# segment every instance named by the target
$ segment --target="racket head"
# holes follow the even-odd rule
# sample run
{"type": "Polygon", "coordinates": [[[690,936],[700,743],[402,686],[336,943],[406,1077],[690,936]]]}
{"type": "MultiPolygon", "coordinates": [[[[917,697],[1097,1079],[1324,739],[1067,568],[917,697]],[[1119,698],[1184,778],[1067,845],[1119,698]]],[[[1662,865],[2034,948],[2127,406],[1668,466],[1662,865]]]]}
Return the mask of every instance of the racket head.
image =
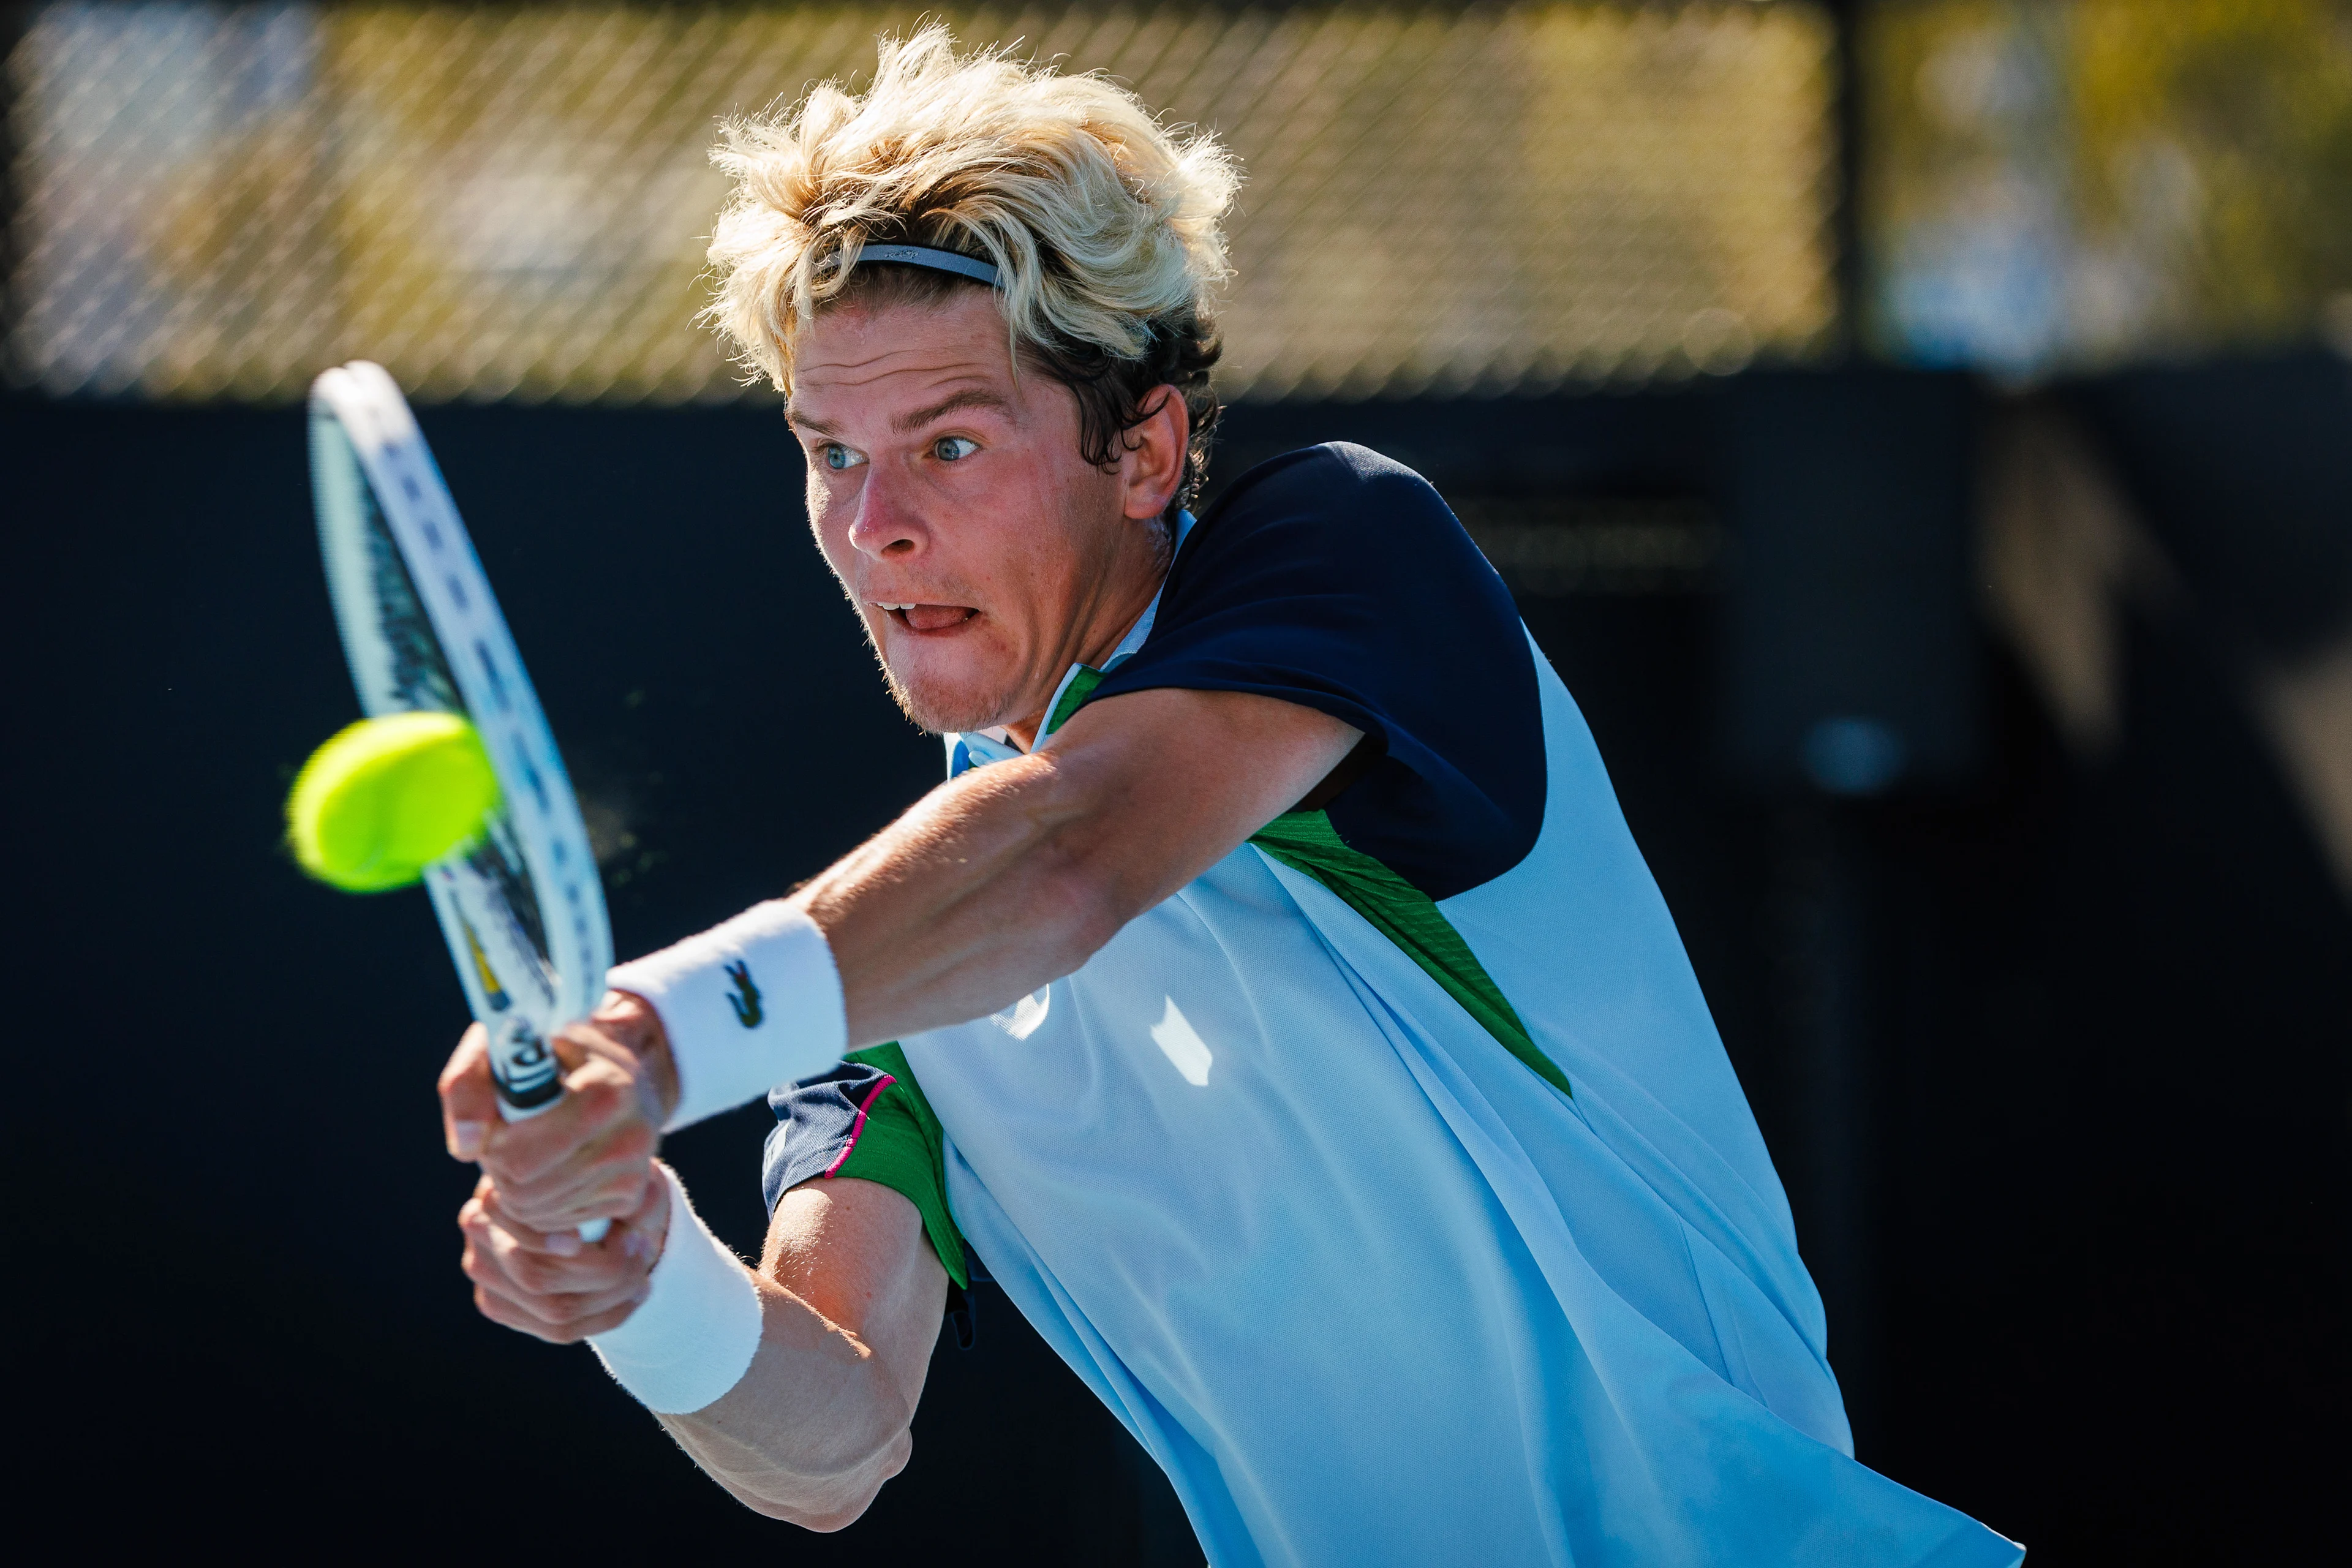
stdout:
{"type": "Polygon", "coordinates": [[[324,564],[346,657],[363,710],[372,716],[423,709],[457,713],[475,724],[498,777],[501,795],[478,838],[427,868],[424,878],[472,1013],[489,1033],[492,1073],[509,1114],[542,1110],[561,1095],[561,1070],[546,1042],[555,1029],[593,1009],[613,960],[609,924],[593,851],[561,755],[467,531],[405,399],[383,367],[358,360],[320,374],[310,394],[310,435],[314,500],[324,564]]]}

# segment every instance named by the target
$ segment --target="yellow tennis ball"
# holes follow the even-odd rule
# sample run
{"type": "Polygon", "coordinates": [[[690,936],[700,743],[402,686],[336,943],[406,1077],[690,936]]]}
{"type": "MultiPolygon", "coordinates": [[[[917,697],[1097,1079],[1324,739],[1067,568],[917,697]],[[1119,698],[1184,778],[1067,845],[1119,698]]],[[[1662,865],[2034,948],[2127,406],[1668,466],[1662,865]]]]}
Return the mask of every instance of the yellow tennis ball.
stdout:
{"type": "Polygon", "coordinates": [[[337,733],[312,754],[296,779],[286,806],[290,842],[298,863],[310,876],[345,891],[368,892],[404,887],[418,881],[425,867],[472,840],[499,797],[496,776],[477,731],[463,717],[441,711],[412,711],[361,721],[337,733]]]}

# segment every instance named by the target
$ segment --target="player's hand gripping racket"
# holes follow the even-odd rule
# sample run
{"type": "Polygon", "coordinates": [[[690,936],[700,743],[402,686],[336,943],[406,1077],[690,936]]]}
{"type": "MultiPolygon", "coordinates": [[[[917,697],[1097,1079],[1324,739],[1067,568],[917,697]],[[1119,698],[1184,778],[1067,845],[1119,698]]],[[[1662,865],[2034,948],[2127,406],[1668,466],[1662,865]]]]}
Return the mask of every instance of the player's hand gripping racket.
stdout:
{"type": "MultiPolygon", "coordinates": [[[[442,477],[396,384],[382,366],[360,360],[320,375],[310,397],[310,439],[316,511],[330,590],[359,700],[370,718],[419,710],[452,713],[471,721],[497,778],[498,799],[475,837],[424,868],[425,881],[474,1016],[484,1026],[501,1114],[512,1121],[550,1108],[562,1094],[561,1068],[549,1042],[556,1028],[587,1016],[601,998],[612,955],[610,930],[593,856],[563,764],[524,668],[442,477]]],[[[583,1240],[601,1240],[609,1222],[599,1219],[580,1227],[583,1240]]]]}

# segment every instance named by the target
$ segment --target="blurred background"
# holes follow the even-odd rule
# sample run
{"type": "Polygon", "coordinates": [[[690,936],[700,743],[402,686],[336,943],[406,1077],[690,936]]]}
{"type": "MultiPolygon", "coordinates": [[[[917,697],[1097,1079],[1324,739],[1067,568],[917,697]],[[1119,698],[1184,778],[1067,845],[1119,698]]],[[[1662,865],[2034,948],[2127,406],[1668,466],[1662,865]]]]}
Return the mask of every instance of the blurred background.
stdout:
{"type": "MultiPolygon", "coordinates": [[[[1590,719],[1790,1189],[1864,1461],[2028,1542],[2036,1563],[2289,1563],[2341,1534],[2352,1248],[2352,12],[2339,0],[1456,5],[942,8],[960,35],[1107,71],[1243,156],[1217,482],[1299,443],[1358,439],[1427,473],[1482,544],[1590,719]]],[[[383,1554],[753,1550],[837,1562],[1198,1563],[1165,1485],[999,1296],[982,1295],[975,1346],[939,1352],[910,1468],[847,1534],[813,1538],[728,1501],[592,1363],[478,1321],[455,1264],[467,1173],[439,1153],[432,1078],[465,1016],[421,893],[352,900],[303,882],[279,847],[279,802],[298,762],[355,712],[316,560],[299,399],[318,369],[363,354],[410,387],[583,790],[625,954],[664,943],[813,873],[936,781],[938,750],[897,718],[802,526],[799,459],[770,395],[743,387],[698,330],[715,120],[871,70],[873,36],[919,14],[884,5],[71,5],[0,9],[0,471],[5,473],[16,1029],[10,1110],[21,1516],[104,1546],[383,1554]]],[[[688,1131],[672,1152],[719,1231],[748,1252],[760,1237],[757,1108],[688,1131]]]]}

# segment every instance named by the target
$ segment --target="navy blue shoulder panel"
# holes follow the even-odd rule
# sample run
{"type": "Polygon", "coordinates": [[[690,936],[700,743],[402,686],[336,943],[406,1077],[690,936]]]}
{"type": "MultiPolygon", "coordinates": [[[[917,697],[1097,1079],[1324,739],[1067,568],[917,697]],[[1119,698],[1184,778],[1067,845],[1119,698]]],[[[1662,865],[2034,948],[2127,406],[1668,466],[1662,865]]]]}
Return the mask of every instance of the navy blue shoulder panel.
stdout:
{"type": "Polygon", "coordinates": [[[1328,806],[1331,823],[1349,845],[1381,861],[1433,899],[1449,897],[1496,878],[1527,856],[1540,831],[1547,784],[1540,705],[1530,648],[1508,592],[1433,489],[1416,473],[1360,446],[1334,443],[1278,457],[1239,478],[1195,524],[1172,568],[1149,641],[1096,688],[1094,700],[1131,690],[1170,687],[1255,692],[1320,710],[1366,732],[1382,758],[1328,806]]]}

